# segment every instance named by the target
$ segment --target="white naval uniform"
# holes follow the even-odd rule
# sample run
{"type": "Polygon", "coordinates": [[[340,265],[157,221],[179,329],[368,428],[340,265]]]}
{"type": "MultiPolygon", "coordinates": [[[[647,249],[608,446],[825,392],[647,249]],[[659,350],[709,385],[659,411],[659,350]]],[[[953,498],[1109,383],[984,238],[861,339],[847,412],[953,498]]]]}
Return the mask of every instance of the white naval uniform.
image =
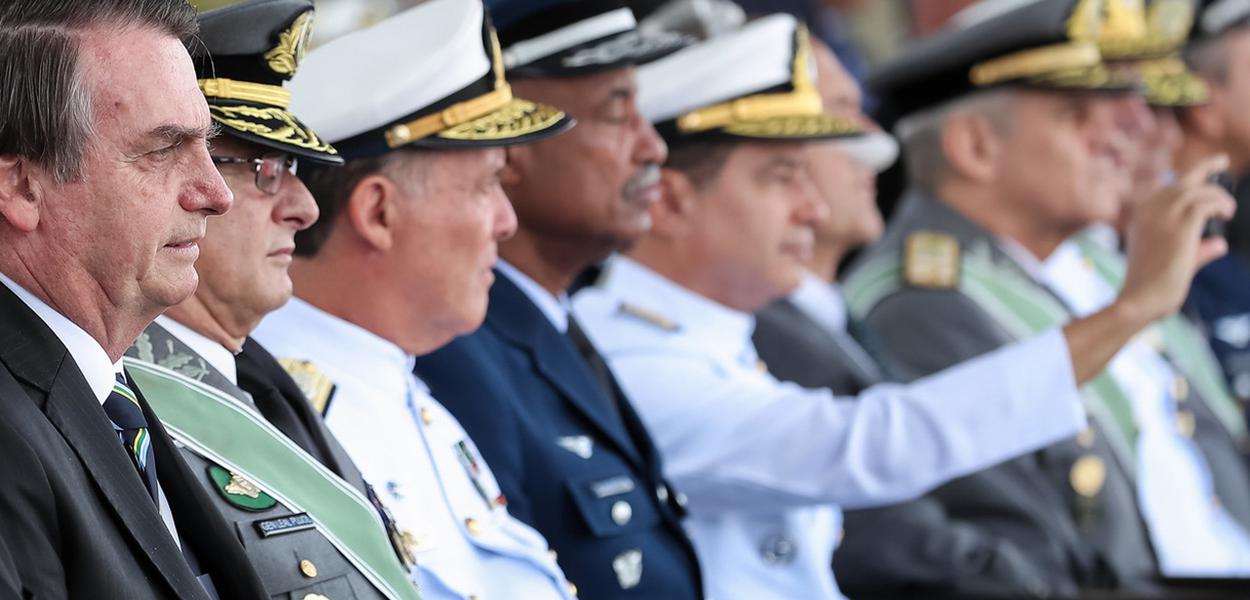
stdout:
{"type": "Polygon", "coordinates": [[[326,423],[393,514],[399,528],[412,536],[418,566],[412,570],[424,600],[458,599],[493,600],[570,600],[571,590],[541,534],[510,516],[493,475],[470,439],[452,415],[429,394],[427,386],[413,375],[413,358],[392,343],[364,329],[322,311],[296,298],[264,320],[253,336],[278,357],[308,361],[337,386],[325,415],[326,423]]]}
{"type": "MultiPolygon", "coordinates": [[[[1175,577],[1250,576],[1250,536],[1232,516],[1216,502],[1212,474],[1205,458],[1196,444],[1176,430],[1177,404],[1172,394],[1173,382],[1179,376],[1167,361],[1139,337],[1129,343],[1110,363],[1107,369],[1132,403],[1135,421],[1139,427],[1137,442],[1137,498],[1163,574],[1175,577]]],[[[1078,243],[1068,241],[1061,245],[1045,262],[1040,282],[1062,299],[1078,317],[1098,311],[1115,300],[1116,292],[1084,258],[1078,243]]]]}
{"type": "Polygon", "coordinates": [[[598,287],[584,289],[574,299],[574,314],[610,364],[661,449],[668,479],[689,498],[687,528],[694,542],[712,598],[716,600],[791,598],[817,600],[841,597],[829,569],[839,533],[834,525],[843,506],[858,508],[909,500],[948,480],[1075,435],[1087,425],[1062,332],[1052,331],[908,385],[877,385],[855,398],[836,398],[826,390],[810,390],[779,381],[760,368],[751,340],[754,318],[693,293],[630,259],[617,257],[610,262],[598,287]]]}

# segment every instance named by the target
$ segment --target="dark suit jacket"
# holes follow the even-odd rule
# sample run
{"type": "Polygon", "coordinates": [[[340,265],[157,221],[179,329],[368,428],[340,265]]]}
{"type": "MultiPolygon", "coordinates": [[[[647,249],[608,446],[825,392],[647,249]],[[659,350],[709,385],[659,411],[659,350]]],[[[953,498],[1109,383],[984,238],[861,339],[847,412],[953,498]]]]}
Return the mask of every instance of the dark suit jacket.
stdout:
{"type": "MultiPolygon", "coordinates": [[[[0,458],[0,558],[9,564],[0,566],[0,596],[44,598],[180,598],[203,599],[208,597],[167,529],[99,403],[69,353],[50,329],[10,291],[0,286],[0,458]]],[[[222,598],[268,598],[227,523],[216,513],[164,430],[148,408],[140,390],[136,390],[147,417],[161,486],[169,500],[183,545],[196,555],[222,598]]]]}
{"type": "MultiPolygon", "coordinates": [[[[1120,466],[1097,423],[1090,422],[1095,435],[1092,448],[1083,448],[1076,439],[1066,441],[942,486],[928,496],[942,507],[933,520],[908,524],[910,540],[918,544],[952,535],[943,528],[970,524],[999,540],[990,547],[1011,547],[1011,554],[1020,554],[1045,575],[1052,594],[1071,595],[1077,587],[1137,590],[1143,593],[1157,589],[1157,572],[1149,540],[1137,509],[1135,487],[1120,466]],[[1106,481],[1094,498],[1078,497],[1068,480],[1075,461],[1088,454],[1096,455],[1106,466],[1106,481]]],[[[894,373],[906,381],[927,375],[1014,341],[1013,337],[975,302],[957,290],[937,290],[903,286],[874,305],[855,325],[872,333],[870,350],[894,373]]],[[[883,255],[901,254],[905,238],[918,229],[954,235],[965,253],[984,252],[1001,267],[1024,273],[998,246],[989,234],[933,199],[912,195],[901,205],[884,238],[861,258],[864,262],[883,255]]],[[[968,565],[996,566],[992,553],[971,555],[968,565]]]]}
{"type": "MultiPolygon", "coordinates": [[[[318,529],[277,528],[262,536],[260,524],[280,523],[298,514],[280,502],[262,509],[241,506],[229,500],[210,475],[211,469],[220,465],[188,448],[182,448],[182,456],[196,476],[195,483],[201,486],[244,547],[248,558],[266,587],[270,596],[301,599],[312,594],[333,598],[379,599],[384,597],[338,550],[318,529]],[[314,576],[302,572],[300,566],[305,559],[317,568],[314,576]]],[[[253,397],[233,383],[187,345],[157,323],[147,328],[127,355],[160,365],[222,391],[248,405],[255,405],[253,397]]],[[[275,388],[288,382],[298,396],[299,404],[265,394],[262,402],[271,413],[291,418],[283,422],[303,440],[312,440],[315,433],[323,433],[324,426],[319,419],[304,422],[297,417],[300,407],[310,407],[296,386],[276,362],[267,368],[262,362],[267,353],[252,341],[250,356],[235,362],[248,364],[250,380],[256,366],[273,376],[275,388]]],[[[354,485],[362,485],[357,470],[354,485]]],[[[317,440],[328,444],[328,439],[321,437],[317,440]]],[[[314,416],[308,409],[306,417],[314,416]]],[[[349,460],[347,466],[354,469],[349,460]]]]}
{"type": "Polygon", "coordinates": [[[697,560],[680,524],[681,509],[662,478],[660,460],[647,432],[628,403],[622,403],[620,420],[612,414],[610,401],[572,342],[554,328],[541,311],[505,276],[499,272],[491,290],[486,322],[479,331],[417,361],[416,372],[431,388],[434,396],[453,413],[473,439],[496,476],[513,515],[541,531],[558,554],[558,561],[571,581],[583,590],[584,597],[599,599],[635,598],[696,599],[703,598],[697,560]],[[623,589],[617,577],[618,560],[630,551],[641,551],[641,579],[635,588],[623,589]],[[624,523],[613,519],[615,505],[627,502],[633,513],[624,523]],[[578,455],[573,440],[588,442],[590,453],[578,455]]]}

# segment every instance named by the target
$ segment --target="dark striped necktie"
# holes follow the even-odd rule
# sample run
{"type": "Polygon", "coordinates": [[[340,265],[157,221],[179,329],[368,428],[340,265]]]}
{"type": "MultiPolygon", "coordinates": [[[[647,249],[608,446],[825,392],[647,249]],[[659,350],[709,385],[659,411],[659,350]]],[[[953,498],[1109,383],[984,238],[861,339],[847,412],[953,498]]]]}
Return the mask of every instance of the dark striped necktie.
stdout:
{"type": "Polygon", "coordinates": [[[127,385],[123,374],[118,373],[116,381],[110,394],[103,405],[106,414],[112,423],[154,502],[157,498],[158,487],[154,456],[146,420],[136,396],[127,385]]]}

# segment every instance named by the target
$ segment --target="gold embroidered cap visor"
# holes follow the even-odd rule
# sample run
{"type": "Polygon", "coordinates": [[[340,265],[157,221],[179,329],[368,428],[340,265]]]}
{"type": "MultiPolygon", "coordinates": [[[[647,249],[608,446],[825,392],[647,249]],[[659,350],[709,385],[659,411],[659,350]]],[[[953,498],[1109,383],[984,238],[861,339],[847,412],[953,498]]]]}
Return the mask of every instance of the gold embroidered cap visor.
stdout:
{"type": "Polygon", "coordinates": [[[497,108],[492,107],[484,114],[475,117],[472,113],[453,118],[445,111],[390,126],[383,134],[390,149],[407,145],[429,148],[454,148],[497,147],[529,143],[563,133],[574,125],[575,121],[557,108],[544,104],[509,96],[495,99],[497,108]]]}
{"type": "Polygon", "coordinates": [[[299,120],[288,109],[278,106],[207,97],[212,119],[223,127],[223,133],[270,148],[289,153],[300,158],[330,165],[342,165],[344,161],[335,148],[321,139],[313,130],[299,120]]]}
{"type": "Polygon", "coordinates": [[[1164,108],[1199,106],[1209,102],[1209,89],[1206,82],[1187,68],[1179,58],[1172,57],[1150,61],[1143,61],[1137,65],[1143,84],[1147,103],[1152,106],[1164,108]]]}

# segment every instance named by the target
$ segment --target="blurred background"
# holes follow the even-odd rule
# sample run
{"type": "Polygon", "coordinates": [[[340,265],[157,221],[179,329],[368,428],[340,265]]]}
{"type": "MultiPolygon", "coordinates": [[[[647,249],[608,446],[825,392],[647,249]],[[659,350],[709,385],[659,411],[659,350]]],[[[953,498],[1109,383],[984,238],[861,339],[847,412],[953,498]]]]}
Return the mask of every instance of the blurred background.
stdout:
{"type": "MultiPolygon", "coordinates": [[[[751,14],[762,14],[785,11],[799,16],[836,51],[843,63],[849,66],[858,78],[871,66],[891,56],[907,40],[938,28],[953,14],[975,0],[735,0],[751,14]]],[[[313,41],[314,46],[359,28],[365,27],[401,10],[418,4],[423,0],[315,0],[318,11],[313,41]]],[[[202,10],[233,4],[236,0],[190,0],[191,4],[202,10]]],[[[650,5],[661,4],[663,0],[640,0],[630,3],[644,10],[650,5]]]]}

